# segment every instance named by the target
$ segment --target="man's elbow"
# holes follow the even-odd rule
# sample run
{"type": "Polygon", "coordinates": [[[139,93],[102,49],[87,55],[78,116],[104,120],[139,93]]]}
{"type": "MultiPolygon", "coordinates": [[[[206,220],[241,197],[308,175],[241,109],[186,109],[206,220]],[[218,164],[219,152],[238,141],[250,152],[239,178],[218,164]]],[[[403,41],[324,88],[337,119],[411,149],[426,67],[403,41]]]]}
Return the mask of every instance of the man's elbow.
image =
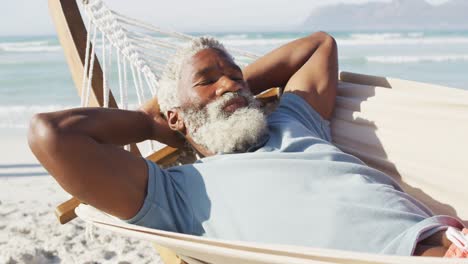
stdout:
{"type": "Polygon", "coordinates": [[[28,133],[28,143],[31,150],[38,160],[43,166],[56,180],[62,187],[67,192],[77,197],[81,197],[86,190],[86,183],[74,176],[66,165],[70,163],[70,156],[73,151],[70,147],[70,142],[74,142],[75,138],[70,137],[70,134],[63,130],[61,130],[54,120],[53,115],[46,113],[41,113],[33,116],[33,117],[30,121],[28,133]]]}
{"type": "Polygon", "coordinates": [[[34,115],[30,121],[28,132],[28,143],[30,148],[38,160],[42,162],[44,157],[47,152],[57,144],[57,132],[47,114],[41,113],[34,115]]]}
{"type": "Polygon", "coordinates": [[[320,32],[313,33],[317,35],[320,40],[320,45],[323,45],[330,49],[332,51],[337,51],[337,44],[335,38],[326,32],[322,31],[318,31],[320,32]]]}
{"type": "Polygon", "coordinates": [[[312,34],[311,33],[311,37],[317,38],[321,41],[320,42],[333,44],[336,45],[336,40],[328,33],[324,31],[318,31],[312,34]]]}

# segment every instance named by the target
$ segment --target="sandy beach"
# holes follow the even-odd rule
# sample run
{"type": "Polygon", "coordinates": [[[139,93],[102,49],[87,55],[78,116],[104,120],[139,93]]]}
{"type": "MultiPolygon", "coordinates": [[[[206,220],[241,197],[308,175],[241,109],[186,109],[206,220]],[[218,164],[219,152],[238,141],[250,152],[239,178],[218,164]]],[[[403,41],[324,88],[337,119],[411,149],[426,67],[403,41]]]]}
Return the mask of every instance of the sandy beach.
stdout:
{"type": "Polygon", "coordinates": [[[86,223],[80,219],[76,219],[64,225],[60,225],[54,214],[55,207],[70,198],[38,162],[28,148],[25,129],[3,129],[1,141],[4,150],[0,152],[0,263],[133,263],[162,263],[156,251],[149,242],[136,240],[116,235],[107,231],[95,228],[91,238],[86,237],[86,223]]]}

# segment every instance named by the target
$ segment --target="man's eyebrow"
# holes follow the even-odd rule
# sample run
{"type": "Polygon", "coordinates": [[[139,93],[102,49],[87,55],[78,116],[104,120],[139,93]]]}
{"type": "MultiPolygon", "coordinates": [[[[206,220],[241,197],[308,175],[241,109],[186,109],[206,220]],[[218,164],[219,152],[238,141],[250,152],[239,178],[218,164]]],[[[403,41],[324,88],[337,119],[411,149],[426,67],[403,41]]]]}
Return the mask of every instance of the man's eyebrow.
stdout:
{"type": "MultiPolygon", "coordinates": [[[[193,76],[194,79],[202,77],[217,69],[217,67],[215,66],[208,66],[196,72],[193,76]]],[[[232,63],[230,63],[229,66],[231,68],[242,73],[242,71],[240,67],[236,64],[232,63]]]]}
{"type": "Polygon", "coordinates": [[[194,78],[198,78],[203,76],[211,72],[217,68],[214,66],[209,66],[207,67],[206,67],[196,72],[193,76],[194,78]]]}
{"type": "Polygon", "coordinates": [[[229,67],[235,69],[233,70],[240,71],[242,74],[242,71],[240,67],[235,63],[233,62],[229,62],[228,65],[229,67]]]}
{"type": "Polygon", "coordinates": [[[236,64],[232,64],[231,66],[236,70],[242,73],[242,69],[236,64]]]}

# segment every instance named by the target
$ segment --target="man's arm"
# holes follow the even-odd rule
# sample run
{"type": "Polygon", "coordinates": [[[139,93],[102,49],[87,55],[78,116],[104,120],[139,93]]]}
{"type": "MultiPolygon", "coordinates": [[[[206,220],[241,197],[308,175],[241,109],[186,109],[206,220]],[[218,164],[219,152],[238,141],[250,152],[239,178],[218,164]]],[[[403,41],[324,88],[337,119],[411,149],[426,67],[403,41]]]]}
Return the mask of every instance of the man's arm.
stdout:
{"type": "Polygon", "coordinates": [[[124,150],[118,146],[150,139],[168,138],[165,129],[160,127],[150,114],[140,111],[130,111],[115,109],[93,108],[78,108],[56,112],[36,114],[31,121],[28,138],[30,148],[41,163],[65,190],[80,200],[106,212],[121,218],[129,218],[135,215],[142,205],[146,194],[147,174],[147,167],[144,160],[124,150]]]}
{"type": "Polygon", "coordinates": [[[330,119],[333,111],[336,92],[338,73],[337,47],[334,38],[323,32],[318,32],[311,35],[291,42],[267,54],[245,68],[243,72],[245,79],[251,88],[253,93],[257,94],[271,87],[285,87],[284,92],[292,92],[302,97],[318,112],[326,119],[330,119]]]}

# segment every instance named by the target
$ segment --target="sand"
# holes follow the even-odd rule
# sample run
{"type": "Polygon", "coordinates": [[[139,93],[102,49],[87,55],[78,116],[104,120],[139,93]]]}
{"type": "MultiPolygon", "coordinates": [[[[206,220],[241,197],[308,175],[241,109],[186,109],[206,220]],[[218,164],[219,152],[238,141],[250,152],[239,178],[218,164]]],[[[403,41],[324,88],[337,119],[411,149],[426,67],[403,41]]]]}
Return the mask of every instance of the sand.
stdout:
{"type": "Polygon", "coordinates": [[[156,251],[149,242],[132,239],[120,236],[95,227],[91,238],[86,237],[85,233],[86,224],[80,219],[76,219],[64,225],[60,225],[55,217],[54,212],[55,207],[70,198],[38,162],[29,150],[26,139],[26,132],[22,130],[15,130],[11,131],[1,131],[0,144],[4,148],[0,153],[0,263],[162,263],[156,251]]]}

